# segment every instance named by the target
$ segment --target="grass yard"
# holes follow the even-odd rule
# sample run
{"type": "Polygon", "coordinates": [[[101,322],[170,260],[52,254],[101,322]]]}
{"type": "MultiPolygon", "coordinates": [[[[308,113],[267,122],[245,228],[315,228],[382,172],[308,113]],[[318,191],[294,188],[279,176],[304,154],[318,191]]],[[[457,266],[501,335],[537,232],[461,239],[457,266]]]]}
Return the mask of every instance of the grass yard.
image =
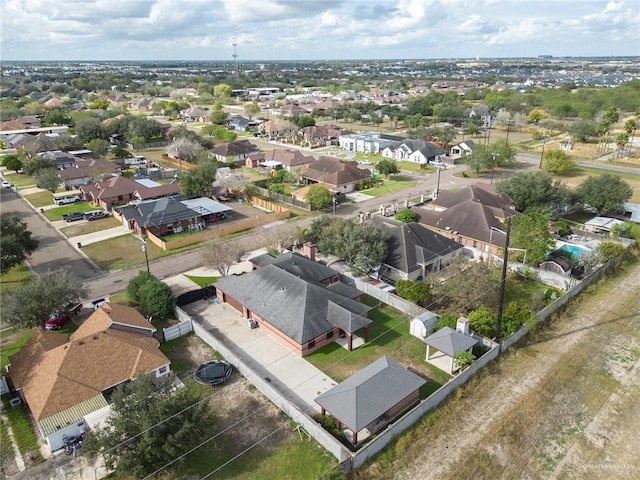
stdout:
{"type": "Polygon", "coordinates": [[[633,190],[633,194],[630,200],[632,202],[640,202],[640,174],[636,174],[627,172],[620,172],[595,168],[585,167],[578,167],[573,174],[566,176],[554,176],[554,180],[557,180],[572,188],[575,188],[579,185],[589,176],[598,176],[604,174],[610,174],[618,176],[630,184],[633,190]]]}
{"type": "Polygon", "coordinates": [[[4,172],[3,177],[13,185],[17,186],[19,188],[31,187],[35,187],[36,183],[33,177],[27,175],[23,173],[18,174],[14,173],[4,172]]]}
{"type": "Polygon", "coordinates": [[[368,318],[374,322],[368,326],[368,343],[350,353],[336,343],[332,343],[304,358],[338,382],[347,378],[384,355],[388,356],[404,366],[410,367],[431,380],[420,393],[427,395],[434,391],[449,380],[450,375],[430,365],[425,362],[426,348],[423,342],[409,333],[409,317],[387,305],[378,306],[377,300],[370,297],[365,296],[362,302],[374,307],[369,311],[368,318]]]}
{"type": "Polygon", "coordinates": [[[30,278],[31,275],[28,268],[25,264],[22,264],[14,267],[6,273],[0,276],[0,292],[13,288],[17,286],[24,281],[30,278]]]}
{"type": "MultiPolygon", "coordinates": [[[[401,175],[393,176],[387,179],[384,179],[381,186],[374,188],[364,190],[361,192],[374,197],[382,196],[415,186],[417,182],[404,177],[401,175]]],[[[377,180],[382,177],[377,177],[377,180]]]]}
{"type": "Polygon", "coordinates": [[[3,410],[4,414],[8,420],[14,435],[15,440],[19,450],[23,456],[30,452],[34,456],[37,463],[44,461],[40,453],[37,439],[31,427],[26,407],[23,404],[18,407],[12,408],[9,404],[8,398],[3,398],[3,410]]]}
{"type": "Polygon", "coordinates": [[[508,281],[505,291],[505,305],[512,301],[520,303],[524,303],[529,305],[535,313],[546,306],[545,297],[545,292],[552,287],[539,282],[521,279],[516,279],[508,281]]]}
{"type": "Polygon", "coordinates": [[[69,226],[60,228],[60,230],[67,238],[96,232],[120,226],[123,225],[119,221],[112,217],[105,217],[105,218],[94,220],[96,221],[82,222],[83,223],[72,222],[68,224],[69,226]]]}
{"type": "Polygon", "coordinates": [[[80,211],[84,212],[99,209],[91,203],[85,202],[78,202],[73,204],[62,206],[48,210],[44,210],[44,216],[50,221],[55,221],[62,220],[62,215],[69,213],[73,211],[80,211]]]}
{"type": "Polygon", "coordinates": [[[48,191],[42,191],[44,192],[39,192],[31,194],[25,196],[25,199],[35,207],[37,208],[52,205],[53,203],[53,195],[48,191]]]}
{"type": "Polygon", "coordinates": [[[200,276],[186,275],[184,276],[199,286],[204,288],[205,287],[213,285],[220,277],[212,276],[206,277],[200,276]]]}
{"type": "Polygon", "coordinates": [[[404,161],[398,161],[397,164],[399,169],[403,171],[409,171],[415,173],[422,174],[426,174],[435,172],[436,168],[432,166],[428,165],[419,164],[414,162],[404,161]]]}
{"type": "Polygon", "coordinates": [[[9,364],[9,357],[18,352],[23,345],[32,337],[36,329],[16,328],[4,330],[0,333],[0,368],[4,371],[5,366],[9,364]]]}

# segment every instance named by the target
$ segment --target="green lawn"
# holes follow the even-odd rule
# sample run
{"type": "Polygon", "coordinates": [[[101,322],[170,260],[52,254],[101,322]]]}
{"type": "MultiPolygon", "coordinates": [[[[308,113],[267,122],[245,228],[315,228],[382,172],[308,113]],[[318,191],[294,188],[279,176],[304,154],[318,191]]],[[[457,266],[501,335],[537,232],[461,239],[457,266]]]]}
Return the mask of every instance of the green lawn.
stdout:
{"type": "Polygon", "coordinates": [[[87,202],[79,202],[63,206],[44,211],[44,215],[48,220],[53,221],[61,220],[63,215],[73,211],[80,211],[84,212],[99,209],[94,205],[87,202]]]}
{"type": "MultiPolygon", "coordinates": [[[[400,176],[393,176],[387,179],[383,179],[383,182],[381,186],[375,188],[363,190],[362,193],[375,197],[383,196],[392,193],[411,187],[415,186],[417,182],[400,176]]],[[[375,179],[380,180],[380,176],[375,179]]]]}
{"type": "Polygon", "coordinates": [[[36,183],[33,177],[26,175],[22,173],[18,174],[5,172],[2,176],[8,181],[19,188],[22,188],[31,186],[35,186],[36,183]]]}
{"type": "Polygon", "coordinates": [[[74,222],[68,223],[68,226],[60,228],[60,230],[65,236],[70,237],[77,236],[104,230],[116,227],[123,225],[118,220],[112,217],[106,217],[95,221],[85,222],[74,222]]]}
{"type": "Polygon", "coordinates": [[[363,302],[373,307],[368,314],[368,318],[374,322],[368,326],[368,343],[352,352],[348,351],[334,342],[305,357],[305,359],[339,383],[381,357],[386,355],[403,365],[414,369],[425,377],[431,379],[426,390],[433,391],[438,388],[450,378],[448,374],[430,365],[425,362],[426,348],[423,342],[409,333],[409,317],[387,305],[377,306],[377,301],[365,295],[363,302]]]}
{"type": "Polygon", "coordinates": [[[413,162],[405,161],[398,161],[397,164],[399,169],[405,171],[410,171],[415,173],[424,174],[432,173],[436,171],[435,167],[428,165],[424,165],[413,162]]]}
{"type": "Polygon", "coordinates": [[[213,276],[207,277],[199,276],[185,275],[186,279],[187,278],[201,287],[206,287],[214,284],[220,277],[213,276]]]}
{"type": "Polygon", "coordinates": [[[22,405],[18,407],[12,408],[9,404],[8,398],[3,398],[3,411],[8,420],[14,435],[15,440],[19,450],[22,455],[32,451],[36,458],[38,463],[44,461],[39,451],[39,446],[35,435],[31,427],[26,407],[22,405]]]}
{"type": "Polygon", "coordinates": [[[14,267],[6,273],[0,276],[0,292],[13,288],[19,285],[24,281],[30,278],[31,275],[28,268],[25,264],[21,264],[14,267]]]}
{"type": "Polygon", "coordinates": [[[0,335],[5,338],[9,337],[10,335],[15,336],[14,340],[5,344],[4,338],[2,342],[2,347],[0,350],[0,367],[4,373],[5,366],[9,364],[9,357],[18,352],[23,345],[32,337],[35,332],[35,329],[16,328],[16,329],[3,330],[0,335]]]}
{"type": "Polygon", "coordinates": [[[44,191],[42,192],[35,193],[24,196],[26,197],[24,198],[36,208],[41,207],[48,206],[53,204],[53,195],[48,191],[44,191]]]}
{"type": "Polygon", "coordinates": [[[534,309],[542,309],[545,305],[543,304],[544,294],[550,287],[542,283],[534,281],[521,279],[518,279],[513,281],[509,281],[505,290],[505,305],[513,301],[530,305],[534,309]]]}

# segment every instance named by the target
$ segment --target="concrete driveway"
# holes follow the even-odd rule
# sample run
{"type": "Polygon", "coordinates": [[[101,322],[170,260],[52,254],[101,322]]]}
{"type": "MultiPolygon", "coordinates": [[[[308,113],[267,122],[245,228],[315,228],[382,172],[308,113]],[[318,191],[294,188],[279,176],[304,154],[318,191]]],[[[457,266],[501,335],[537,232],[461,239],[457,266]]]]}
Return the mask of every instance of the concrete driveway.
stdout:
{"type": "Polygon", "coordinates": [[[268,378],[271,383],[280,390],[285,397],[294,402],[308,414],[320,413],[320,409],[313,399],[334,386],[336,382],[305,360],[294,353],[264,330],[258,328],[249,330],[247,322],[238,312],[227,304],[210,301],[201,301],[183,307],[187,312],[202,322],[203,326],[218,338],[248,365],[258,372],[262,378],[268,378]]]}

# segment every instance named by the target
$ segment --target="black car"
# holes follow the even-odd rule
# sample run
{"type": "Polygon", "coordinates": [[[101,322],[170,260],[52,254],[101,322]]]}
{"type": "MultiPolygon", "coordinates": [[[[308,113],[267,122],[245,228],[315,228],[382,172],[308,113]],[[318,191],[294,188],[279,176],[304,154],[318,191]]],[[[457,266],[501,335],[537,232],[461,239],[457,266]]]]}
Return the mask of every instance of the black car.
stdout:
{"type": "Polygon", "coordinates": [[[85,213],[80,211],[73,211],[66,214],[62,215],[62,219],[66,221],[67,222],[71,222],[81,220],[85,218],[85,213]]]}
{"type": "Polygon", "coordinates": [[[87,212],[84,214],[84,218],[89,221],[91,221],[109,216],[109,213],[105,211],[89,211],[91,212],[87,212]]]}

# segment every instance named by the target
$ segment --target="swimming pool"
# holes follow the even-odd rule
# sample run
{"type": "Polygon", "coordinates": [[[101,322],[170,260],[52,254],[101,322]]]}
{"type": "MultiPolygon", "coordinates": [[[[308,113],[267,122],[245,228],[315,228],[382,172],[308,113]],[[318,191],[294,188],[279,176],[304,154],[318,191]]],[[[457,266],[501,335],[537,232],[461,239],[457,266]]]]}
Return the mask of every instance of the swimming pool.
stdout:
{"type": "Polygon", "coordinates": [[[577,258],[586,255],[590,252],[590,249],[576,245],[564,244],[553,252],[562,255],[563,252],[569,253],[572,257],[577,258]]]}

